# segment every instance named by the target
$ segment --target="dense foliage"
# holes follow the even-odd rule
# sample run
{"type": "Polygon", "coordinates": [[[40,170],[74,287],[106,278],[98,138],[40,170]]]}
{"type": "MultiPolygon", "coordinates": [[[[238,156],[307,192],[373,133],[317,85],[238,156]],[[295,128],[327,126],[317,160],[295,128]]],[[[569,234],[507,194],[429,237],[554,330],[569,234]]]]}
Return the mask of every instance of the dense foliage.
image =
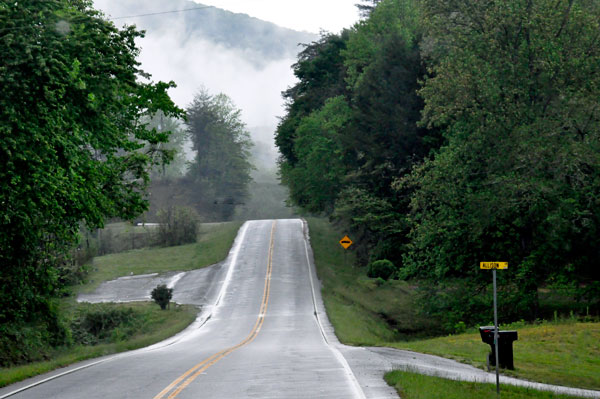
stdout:
{"type": "Polygon", "coordinates": [[[280,169],[283,181],[290,187],[292,201],[311,213],[325,213],[351,229],[362,262],[389,258],[399,269],[400,277],[420,280],[424,292],[423,309],[453,325],[462,320],[468,323],[489,321],[490,275],[477,269],[480,260],[507,260],[511,267],[500,274],[501,315],[506,319],[539,318],[539,288],[560,289],[570,297],[598,307],[600,299],[600,283],[596,266],[600,259],[600,148],[598,99],[600,95],[600,43],[598,39],[600,8],[596,1],[496,0],[483,2],[456,0],[384,0],[366,8],[366,18],[340,35],[326,35],[303,50],[294,69],[299,82],[283,94],[288,101],[287,113],[278,128],[276,140],[282,154],[280,169]]]}
{"type": "Polygon", "coordinates": [[[438,131],[417,126],[423,101],[417,94],[418,82],[427,73],[418,48],[422,33],[419,24],[419,9],[410,1],[384,1],[368,7],[370,17],[338,35],[328,34],[310,45],[300,54],[294,70],[299,82],[284,93],[287,103],[287,112],[277,129],[276,142],[282,154],[280,165],[282,180],[290,189],[291,201],[310,212],[334,215],[352,229],[359,253],[364,261],[368,256],[373,260],[391,257],[396,265],[401,265],[401,251],[407,229],[405,217],[409,202],[406,194],[393,189],[392,182],[410,172],[412,164],[419,161],[440,143],[438,131]]]}
{"type": "MultiPolygon", "coordinates": [[[[149,76],[139,69],[135,39],[144,35],[131,27],[120,30],[91,8],[91,0],[65,0],[49,1],[34,0],[23,2],[0,3],[0,162],[0,315],[0,351],[6,347],[29,348],[48,343],[62,343],[68,338],[49,299],[60,287],[59,266],[76,240],[81,221],[89,228],[102,226],[106,217],[132,218],[145,209],[144,190],[148,182],[148,172],[151,165],[168,160],[168,154],[159,149],[159,144],[168,140],[168,133],[146,128],[141,119],[162,110],[167,116],[181,116],[182,112],[170,100],[166,90],[174,83],[146,83],[149,76]]],[[[14,361],[25,360],[25,352],[14,361]]]]}
{"type": "Polygon", "coordinates": [[[121,308],[112,306],[108,304],[81,304],[75,313],[70,325],[72,332],[73,342],[77,344],[90,345],[94,345],[106,342],[116,342],[130,337],[134,334],[139,331],[141,323],[143,325],[142,315],[131,308],[121,308]]]}
{"type": "MultiPolygon", "coordinates": [[[[469,292],[480,291],[488,284],[489,277],[477,269],[478,260],[501,259],[510,261],[509,270],[501,273],[503,313],[505,317],[538,318],[538,288],[549,283],[569,283],[581,300],[599,300],[597,263],[600,259],[600,213],[600,113],[598,109],[600,52],[598,37],[600,8],[596,2],[551,1],[541,0],[525,2],[496,1],[487,3],[452,1],[424,1],[425,18],[431,40],[435,45],[431,53],[434,76],[426,81],[421,93],[426,102],[423,123],[442,128],[448,143],[436,156],[414,170],[410,183],[417,188],[411,204],[412,246],[408,253],[408,274],[442,280],[467,277],[468,283],[461,295],[453,295],[452,302],[462,301],[461,311],[455,317],[477,313],[482,304],[469,299],[469,292]]],[[[441,302],[436,311],[446,312],[446,304],[441,302]]]]}

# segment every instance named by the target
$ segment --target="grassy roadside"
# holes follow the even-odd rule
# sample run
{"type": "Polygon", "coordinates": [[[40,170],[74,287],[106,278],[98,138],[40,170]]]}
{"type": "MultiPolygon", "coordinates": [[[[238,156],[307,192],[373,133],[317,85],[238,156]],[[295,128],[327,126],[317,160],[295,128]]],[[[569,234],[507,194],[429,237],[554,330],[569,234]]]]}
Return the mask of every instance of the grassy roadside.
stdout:
{"type": "MultiPolygon", "coordinates": [[[[117,325],[104,333],[104,338],[94,345],[77,344],[76,333],[72,327],[75,344],[69,347],[49,348],[43,351],[43,360],[8,368],[0,368],[0,387],[4,386],[84,360],[152,345],[178,333],[194,321],[198,312],[198,307],[172,305],[169,310],[163,311],[153,302],[139,302],[123,304],[77,304],[73,296],[60,301],[61,315],[67,324],[76,325],[77,314],[82,312],[93,313],[105,313],[102,317],[106,317],[107,309],[132,314],[132,320],[117,325]]],[[[132,273],[137,274],[195,269],[211,265],[225,259],[232,245],[238,230],[242,222],[202,224],[197,243],[175,247],[139,249],[95,258],[92,271],[88,277],[89,283],[74,287],[74,292],[91,292],[102,282],[132,273]]]]}
{"type": "MultiPolygon", "coordinates": [[[[479,383],[455,381],[403,371],[394,371],[386,374],[385,379],[388,384],[396,388],[402,399],[436,399],[440,398],[449,399],[471,399],[490,398],[496,396],[496,384],[479,383]]],[[[539,391],[532,389],[507,385],[501,385],[501,397],[504,399],[564,399],[573,398],[573,396],[560,395],[549,392],[539,391]]]]}
{"type": "MultiPolygon", "coordinates": [[[[600,323],[581,323],[574,321],[563,320],[561,321],[544,323],[537,325],[528,325],[521,323],[500,327],[506,329],[517,329],[520,338],[513,343],[515,371],[504,371],[503,374],[540,382],[591,389],[600,390],[600,323]]],[[[452,358],[481,368],[485,368],[485,357],[489,350],[489,346],[482,343],[479,332],[472,332],[412,342],[391,342],[388,346],[452,358]]]]}
{"type": "Polygon", "coordinates": [[[314,253],[318,275],[323,285],[323,297],[329,318],[332,322],[341,341],[353,345],[381,345],[387,342],[403,339],[415,339],[415,337],[431,335],[436,326],[434,322],[419,315],[415,310],[414,287],[403,281],[389,281],[378,287],[376,280],[366,277],[366,271],[353,266],[354,256],[350,249],[346,254],[338,242],[346,234],[337,231],[324,219],[308,218],[311,243],[314,253]]]}
{"type": "MultiPolygon", "coordinates": [[[[129,304],[112,304],[107,306],[122,309],[133,309],[138,318],[137,332],[126,339],[119,339],[118,334],[112,332],[113,337],[107,342],[94,345],[76,345],[49,350],[45,360],[9,368],[0,368],[0,388],[4,386],[81,361],[102,356],[140,348],[154,344],[174,335],[182,330],[195,320],[198,311],[198,307],[185,305],[181,306],[171,306],[170,310],[162,311],[156,304],[148,302],[137,302],[129,304]]],[[[64,307],[69,307],[72,314],[78,306],[73,303],[68,305],[63,304],[64,307]]]]}
{"type": "MultiPolygon", "coordinates": [[[[345,265],[344,254],[338,242],[345,233],[337,231],[324,219],[308,218],[311,241],[318,273],[323,285],[323,297],[329,318],[334,326],[336,334],[343,343],[354,345],[388,346],[451,358],[483,368],[489,347],[482,342],[478,332],[474,331],[445,337],[428,338],[436,328],[435,321],[426,320],[416,312],[414,287],[403,281],[390,281],[378,287],[374,279],[366,278],[365,270],[353,268],[350,253],[345,265]]],[[[600,390],[600,323],[577,323],[574,319],[535,325],[522,324],[507,326],[519,330],[519,340],[514,343],[516,370],[508,372],[511,376],[547,383],[600,390]]]]}
{"type": "Polygon", "coordinates": [[[92,270],[88,277],[88,283],[76,288],[76,292],[87,293],[94,291],[101,282],[132,274],[137,275],[157,272],[178,271],[186,271],[212,265],[225,259],[231,247],[242,222],[234,222],[203,224],[200,229],[198,242],[191,244],[172,247],[140,249],[98,257],[93,260],[92,270]]]}

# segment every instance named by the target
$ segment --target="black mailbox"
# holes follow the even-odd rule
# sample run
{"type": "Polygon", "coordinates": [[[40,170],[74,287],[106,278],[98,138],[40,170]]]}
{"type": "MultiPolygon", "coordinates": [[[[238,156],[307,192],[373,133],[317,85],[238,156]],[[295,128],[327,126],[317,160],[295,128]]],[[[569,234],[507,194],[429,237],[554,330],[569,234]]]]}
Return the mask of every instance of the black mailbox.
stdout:
{"type": "MultiPolygon", "coordinates": [[[[499,349],[498,354],[500,367],[512,370],[514,370],[513,352],[512,343],[516,340],[518,340],[518,336],[517,331],[504,331],[500,330],[498,333],[498,347],[499,349]]],[[[495,358],[494,332],[495,328],[494,326],[484,326],[479,328],[481,337],[483,342],[489,344],[491,347],[491,352],[488,356],[488,364],[494,366],[496,365],[495,358]]]]}

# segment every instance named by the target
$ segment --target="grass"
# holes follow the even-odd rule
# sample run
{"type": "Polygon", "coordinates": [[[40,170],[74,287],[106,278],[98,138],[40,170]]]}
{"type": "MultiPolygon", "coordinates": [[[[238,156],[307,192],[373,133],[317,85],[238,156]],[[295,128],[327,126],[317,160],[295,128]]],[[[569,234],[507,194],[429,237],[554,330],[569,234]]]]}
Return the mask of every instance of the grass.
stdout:
{"type": "Polygon", "coordinates": [[[365,269],[354,266],[354,255],[351,249],[345,251],[338,242],[346,233],[337,231],[324,219],[307,218],[318,275],[323,285],[323,297],[328,316],[332,322],[341,341],[353,345],[382,345],[387,342],[431,335],[437,324],[421,316],[415,310],[414,287],[403,281],[389,281],[379,287],[374,279],[367,278],[365,269]]]}
{"type": "MultiPolygon", "coordinates": [[[[491,398],[496,397],[496,388],[495,384],[456,381],[404,371],[394,371],[386,374],[385,379],[387,383],[396,388],[402,399],[472,399],[491,398]]],[[[573,396],[560,395],[549,392],[501,384],[501,398],[506,399],[562,399],[573,398],[573,396]]]]}
{"type": "Polygon", "coordinates": [[[227,222],[225,223],[214,223],[201,225],[198,243],[172,247],[138,249],[120,253],[101,256],[94,259],[91,272],[88,277],[88,283],[77,288],[77,292],[86,293],[94,291],[101,282],[132,274],[134,275],[172,271],[185,271],[209,266],[225,259],[233,243],[242,222],[227,222]]]}
{"type": "MultiPolygon", "coordinates": [[[[415,288],[403,281],[390,281],[378,287],[375,280],[367,278],[365,269],[352,266],[354,260],[351,252],[345,255],[338,242],[346,233],[337,231],[324,219],[308,218],[311,241],[318,273],[323,285],[323,297],[329,318],[341,342],[353,345],[387,346],[446,357],[484,368],[489,346],[482,342],[478,331],[473,330],[463,334],[431,338],[436,326],[435,321],[427,320],[416,312],[415,288]]],[[[579,323],[571,319],[534,325],[522,323],[505,327],[518,330],[519,338],[514,344],[514,360],[516,371],[505,371],[508,375],[540,382],[592,389],[600,389],[600,323],[579,323]]]]}
{"type": "MultiPolygon", "coordinates": [[[[542,323],[538,325],[529,325],[521,324],[506,327],[517,329],[520,338],[513,343],[515,371],[503,371],[504,374],[535,381],[553,384],[600,390],[600,323],[580,323],[575,321],[563,320],[564,321],[542,323]]],[[[485,368],[485,357],[489,350],[489,346],[482,343],[479,332],[466,333],[412,342],[391,342],[388,346],[452,358],[481,368],[485,368]]]]}
{"type": "MultiPolygon", "coordinates": [[[[575,321],[564,320],[556,322],[548,322],[537,325],[527,325],[523,323],[505,327],[505,329],[517,329],[520,338],[513,343],[515,366],[515,371],[505,370],[504,374],[535,381],[553,384],[600,390],[600,323],[579,323],[575,321]]],[[[489,350],[489,346],[482,343],[479,332],[468,333],[411,342],[392,342],[387,345],[397,348],[452,358],[481,368],[485,368],[485,357],[489,350]]]]}
{"type": "MultiPolygon", "coordinates": [[[[181,306],[172,306],[170,310],[162,311],[156,304],[148,302],[137,302],[128,304],[113,304],[109,306],[124,308],[133,308],[141,317],[143,321],[140,325],[138,332],[128,339],[110,343],[105,343],[91,346],[79,345],[57,348],[49,352],[46,360],[9,368],[0,368],[0,387],[8,385],[77,362],[93,358],[148,346],[161,341],[179,332],[189,325],[196,317],[198,311],[197,307],[185,305],[181,306]]],[[[70,314],[76,310],[77,306],[74,301],[70,300],[62,304],[70,314]]]]}

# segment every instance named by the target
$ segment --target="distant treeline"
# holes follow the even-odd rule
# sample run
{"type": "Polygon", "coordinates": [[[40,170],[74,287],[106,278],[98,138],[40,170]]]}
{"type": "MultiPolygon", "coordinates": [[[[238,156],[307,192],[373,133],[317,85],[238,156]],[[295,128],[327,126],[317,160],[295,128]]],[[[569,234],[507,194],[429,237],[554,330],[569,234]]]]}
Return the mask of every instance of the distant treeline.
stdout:
{"type": "Polygon", "coordinates": [[[299,82],[284,93],[288,111],[277,128],[276,142],[281,152],[280,172],[294,203],[311,213],[327,215],[349,230],[362,264],[384,259],[394,262],[398,278],[417,280],[423,291],[422,310],[452,326],[461,320],[469,324],[489,322],[490,274],[479,269],[479,261],[509,261],[509,269],[499,273],[501,316],[504,320],[541,318],[538,295],[541,289],[553,290],[598,312],[600,297],[600,147],[600,44],[599,37],[600,5],[597,1],[537,0],[530,1],[384,0],[365,2],[365,19],[339,34],[326,34],[303,49],[293,69],[299,82]]]}

